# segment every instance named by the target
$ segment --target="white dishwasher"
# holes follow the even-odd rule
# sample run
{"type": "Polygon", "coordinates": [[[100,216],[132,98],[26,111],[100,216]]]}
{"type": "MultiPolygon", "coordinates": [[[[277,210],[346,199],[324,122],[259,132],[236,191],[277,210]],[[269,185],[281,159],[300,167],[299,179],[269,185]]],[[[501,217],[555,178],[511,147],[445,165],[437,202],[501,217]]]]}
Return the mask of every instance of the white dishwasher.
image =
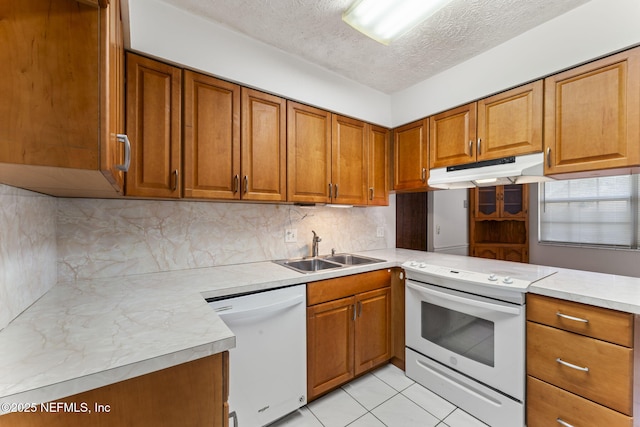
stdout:
{"type": "Polygon", "coordinates": [[[230,416],[234,421],[234,426],[245,427],[259,427],[268,424],[306,404],[306,284],[219,299],[207,299],[209,303],[236,336],[236,347],[230,350],[229,365],[229,400],[230,416]]]}

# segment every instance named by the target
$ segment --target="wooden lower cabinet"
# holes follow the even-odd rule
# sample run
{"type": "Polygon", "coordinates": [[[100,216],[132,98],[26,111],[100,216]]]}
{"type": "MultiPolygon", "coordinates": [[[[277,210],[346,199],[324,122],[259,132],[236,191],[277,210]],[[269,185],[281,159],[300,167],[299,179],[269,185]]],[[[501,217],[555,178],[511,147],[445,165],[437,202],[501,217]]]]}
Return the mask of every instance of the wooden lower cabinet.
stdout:
{"type": "Polygon", "coordinates": [[[150,427],[163,426],[228,427],[228,352],[224,352],[71,396],[54,402],[58,412],[18,412],[0,416],[0,427],[102,427],[123,426],[150,427]],[[102,412],[98,411],[97,405],[101,405],[102,412]],[[73,412],[70,408],[77,408],[78,412],[73,412]],[[88,409],[83,413],[82,408],[88,409]],[[64,410],[65,403],[68,409],[64,410]]]}
{"type": "Polygon", "coordinates": [[[503,244],[505,245],[495,244],[491,244],[483,245],[477,244],[473,246],[471,253],[475,257],[479,257],[483,258],[528,263],[528,246],[523,245],[503,244]]]}
{"type": "Polygon", "coordinates": [[[309,401],[390,360],[392,356],[391,335],[391,271],[386,269],[377,271],[310,283],[307,292],[308,303],[307,314],[307,397],[309,401]]]}
{"type": "Polygon", "coordinates": [[[632,314],[533,294],[527,294],[527,427],[557,425],[586,426],[632,426],[633,422],[634,350],[633,335],[634,323],[632,314]]]}

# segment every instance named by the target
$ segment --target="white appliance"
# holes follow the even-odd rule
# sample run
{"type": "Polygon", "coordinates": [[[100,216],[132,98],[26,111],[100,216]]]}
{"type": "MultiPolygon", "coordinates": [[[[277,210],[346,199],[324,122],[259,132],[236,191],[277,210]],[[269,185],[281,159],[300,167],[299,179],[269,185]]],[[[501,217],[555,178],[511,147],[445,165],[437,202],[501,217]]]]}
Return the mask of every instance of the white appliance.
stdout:
{"type": "Polygon", "coordinates": [[[531,283],[554,272],[549,268],[476,259],[471,263],[479,267],[479,271],[467,271],[448,266],[437,266],[415,261],[403,263],[407,275],[406,288],[406,372],[408,376],[493,427],[506,427],[525,426],[525,292],[531,283]],[[489,265],[502,269],[491,271],[489,265]],[[511,266],[512,270],[503,270],[511,266]]]}
{"type": "Polygon", "coordinates": [[[209,299],[210,306],[214,309],[236,336],[236,347],[230,350],[229,371],[229,410],[235,426],[244,427],[261,427],[276,420],[306,404],[306,285],[299,285],[280,289],[221,299],[209,299]]]}

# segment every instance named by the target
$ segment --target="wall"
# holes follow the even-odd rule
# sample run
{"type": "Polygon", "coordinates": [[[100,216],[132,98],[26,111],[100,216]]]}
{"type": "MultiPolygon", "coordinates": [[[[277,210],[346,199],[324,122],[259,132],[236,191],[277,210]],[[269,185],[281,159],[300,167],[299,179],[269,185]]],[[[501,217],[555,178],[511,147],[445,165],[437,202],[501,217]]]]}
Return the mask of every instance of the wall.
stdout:
{"type": "Polygon", "coordinates": [[[158,0],[130,0],[123,3],[130,30],[128,45],[130,49],[206,72],[225,79],[291,99],[388,127],[391,123],[389,96],[268,45],[249,38],[220,25],[183,11],[158,0]]]}
{"type": "Polygon", "coordinates": [[[346,209],[319,207],[310,209],[287,205],[232,203],[114,200],[59,199],[57,230],[60,281],[125,275],[271,260],[309,255],[313,229],[321,236],[320,254],[328,254],[333,247],[339,252],[347,252],[395,247],[395,199],[392,195],[389,207],[352,208],[346,209]],[[284,243],[284,233],[287,228],[297,228],[298,243],[284,243]],[[376,237],[377,227],[384,227],[384,238],[376,237]]]}
{"type": "Polygon", "coordinates": [[[538,243],[538,184],[530,184],[530,222],[529,226],[530,238],[530,252],[529,257],[530,263],[536,264],[599,272],[613,274],[640,277],[640,269],[637,265],[640,261],[640,251],[603,249],[542,244],[538,243]]]}
{"type": "Polygon", "coordinates": [[[391,96],[392,126],[398,126],[486,96],[539,78],[624,48],[640,43],[640,32],[637,27],[640,14],[640,2],[636,0],[591,0],[591,1],[535,28],[517,37],[452,68],[391,96]]]}
{"type": "Polygon", "coordinates": [[[9,322],[40,297],[56,283],[56,228],[55,221],[57,200],[54,198],[0,184],[0,329],[4,328],[9,322]]]}

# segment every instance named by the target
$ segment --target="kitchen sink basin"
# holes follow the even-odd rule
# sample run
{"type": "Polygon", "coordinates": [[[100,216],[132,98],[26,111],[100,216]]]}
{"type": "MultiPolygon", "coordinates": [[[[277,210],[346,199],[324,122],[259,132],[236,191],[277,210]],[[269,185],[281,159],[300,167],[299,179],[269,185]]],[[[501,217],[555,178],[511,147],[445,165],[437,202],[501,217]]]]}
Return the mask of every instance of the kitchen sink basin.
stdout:
{"type": "Polygon", "coordinates": [[[349,254],[336,254],[336,255],[308,258],[284,260],[280,260],[274,261],[275,263],[302,273],[310,273],[325,270],[337,269],[355,265],[361,265],[373,263],[384,262],[384,260],[349,254]]]}
{"type": "Polygon", "coordinates": [[[309,259],[290,260],[286,260],[274,261],[279,264],[297,271],[303,273],[307,273],[330,269],[341,268],[343,267],[343,265],[323,259],[317,258],[307,258],[309,259]]]}
{"type": "Polygon", "coordinates": [[[375,263],[379,262],[383,262],[383,260],[356,255],[348,254],[338,254],[330,256],[324,257],[325,260],[327,260],[345,265],[357,265],[375,263]]]}

